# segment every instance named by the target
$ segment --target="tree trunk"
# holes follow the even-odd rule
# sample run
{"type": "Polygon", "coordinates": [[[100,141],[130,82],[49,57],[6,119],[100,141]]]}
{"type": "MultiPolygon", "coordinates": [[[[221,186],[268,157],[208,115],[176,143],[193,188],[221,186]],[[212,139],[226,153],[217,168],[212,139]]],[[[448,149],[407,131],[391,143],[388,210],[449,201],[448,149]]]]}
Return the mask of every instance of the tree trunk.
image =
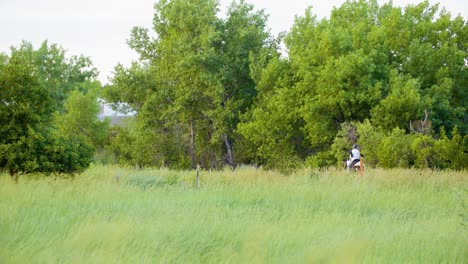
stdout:
{"type": "Polygon", "coordinates": [[[227,155],[227,161],[232,168],[234,170],[236,167],[237,166],[234,159],[232,151],[232,147],[228,137],[226,134],[223,134],[223,139],[226,147],[227,155]]]}
{"type": "Polygon", "coordinates": [[[190,154],[191,164],[191,168],[194,169],[196,168],[195,155],[195,133],[194,128],[195,124],[194,120],[191,120],[190,123],[190,154]]]}

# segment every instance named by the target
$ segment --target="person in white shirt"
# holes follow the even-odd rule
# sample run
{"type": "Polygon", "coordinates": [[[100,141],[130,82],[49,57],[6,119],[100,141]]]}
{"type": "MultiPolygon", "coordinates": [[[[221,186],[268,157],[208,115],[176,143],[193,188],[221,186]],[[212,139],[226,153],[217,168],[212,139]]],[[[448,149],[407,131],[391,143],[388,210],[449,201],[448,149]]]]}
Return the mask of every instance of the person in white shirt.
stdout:
{"type": "Polygon", "coordinates": [[[350,157],[348,161],[347,162],[347,171],[349,172],[350,167],[351,167],[356,164],[356,163],[360,161],[361,154],[359,150],[358,151],[358,146],[355,144],[353,144],[353,148],[350,152],[350,157]]]}

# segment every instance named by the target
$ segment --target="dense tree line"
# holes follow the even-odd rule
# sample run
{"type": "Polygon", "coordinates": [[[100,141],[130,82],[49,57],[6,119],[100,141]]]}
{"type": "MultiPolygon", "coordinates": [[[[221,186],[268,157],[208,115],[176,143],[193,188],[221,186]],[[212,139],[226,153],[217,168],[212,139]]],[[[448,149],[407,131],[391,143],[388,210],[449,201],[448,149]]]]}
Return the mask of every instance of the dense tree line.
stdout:
{"type": "Polygon", "coordinates": [[[228,163],[235,168],[237,161],[245,162],[238,158],[245,152],[242,148],[243,137],[238,133],[237,128],[242,116],[250,110],[257,95],[256,83],[250,75],[253,66],[261,68],[273,57],[278,57],[278,41],[272,38],[266,29],[266,16],[262,11],[254,12],[253,6],[243,2],[233,3],[228,10],[226,19],[217,18],[218,6],[217,1],[200,0],[196,1],[179,1],[159,1],[155,6],[154,29],[157,37],[151,38],[147,29],[133,28],[129,43],[140,55],[141,60],[127,69],[120,65],[115,68],[115,73],[110,86],[106,87],[104,95],[107,101],[117,103],[125,102],[138,113],[132,125],[127,127],[127,131],[121,131],[112,139],[114,147],[118,148],[120,162],[143,166],[151,165],[184,168],[193,168],[198,164],[204,167],[220,167],[228,163]]]}
{"type": "MultiPolygon", "coordinates": [[[[251,113],[239,127],[242,134],[260,150],[257,154],[267,163],[277,164],[281,160],[290,162],[292,167],[304,160],[315,166],[333,165],[345,158],[344,152],[337,156],[331,146],[338,140],[337,135],[341,128],[367,122],[382,138],[391,137],[396,128],[402,130],[402,136],[410,133],[410,122],[424,118],[424,109],[428,110],[431,124],[426,133],[437,139],[443,135],[443,128],[451,133],[456,127],[463,136],[467,131],[466,99],[467,87],[467,29],[465,21],[460,16],[452,19],[449,13],[443,10],[437,14],[438,7],[429,5],[427,1],[415,6],[408,6],[404,9],[392,7],[391,2],[380,7],[376,1],[348,1],[340,7],[333,10],[329,19],[318,20],[312,14],[312,9],[307,10],[304,16],[297,19],[290,33],[286,37],[285,42],[289,51],[287,59],[273,61],[267,67],[259,84],[259,91],[266,90],[251,113]]],[[[386,149],[386,145],[379,141],[368,144],[356,134],[348,134],[349,144],[361,141],[362,152],[374,152],[372,148],[386,149]]],[[[407,162],[404,166],[416,165],[409,157],[414,154],[404,150],[407,162]]],[[[411,147],[412,142],[406,142],[404,149],[411,147]]],[[[400,143],[398,137],[393,137],[394,144],[400,143]]],[[[378,164],[387,162],[378,158],[378,164]]],[[[392,162],[391,167],[401,165],[392,162]]]]}
{"type": "Polygon", "coordinates": [[[376,0],[349,0],[333,10],[328,18],[318,19],[310,7],[297,17],[291,31],[274,37],[266,26],[268,15],[241,0],[232,2],[225,16],[220,17],[218,0],[160,0],[156,2],[152,29],[133,27],[128,45],[139,54],[139,59],[129,67],[117,65],[108,85],[102,88],[96,80],[96,71],[87,57],[65,58],[62,48],[45,43],[36,51],[27,42],[0,57],[1,117],[3,139],[0,143],[0,167],[12,171],[74,171],[88,166],[92,156],[102,158],[102,153],[110,153],[116,163],[137,166],[166,166],[172,168],[220,168],[227,165],[248,164],[287,171],[304,165],[315,167],[341,165],[353,143],[359,144],[369,166],[392,167],[420,167],[461,169],[468,167],[468,115],[468,31],[465,20],[425,1],[405,8],[394,7],[391,2],[380,6],[376,0]],[[122,110],[135,111],[135,116],[122,125],[108,129],[108,123],[96,120],[98,96],[122,110]],[[280,51],[283,43],[287,51],[280,51]]]}
{"type": "Polygon", "coordinates": [[[114,147],[119,149],[119,162],[143,166],[193,167],[198,163],[205,167],[216,167],[244,163],[284,169],[294,168],[303,164],[320,167],[340,164],[353,143],[359,143],[362,151],[368,154],[370,165],[386,167],[407,166],[463,168],[467,166],[466,148],[467,116],[467,50],[468,33],[465,20],[426,2],[401,8],[389,3],[379,6],[377,1],[348,1],[333,10],[329,18],[318,20],[310,7],[296,20],[289,33],[276,40],[265,27],[267,16],[243,1],[232,3],[225,19],[217,18],[217,1],[158,1],[155,7],[154,33],[142,28],[133,28],[129,45],[140,54],[140,60],[128,68],[117,66],[110,86],[105,89],[105,99],[117,103],[126,102],[138,112],[133,124],[120,131],[112,140],[114,147]],[[283,39],[288,53],[280,54],[279,44],[283,39]],[[429,117],[423,125],[426,110],[429,117]]]}

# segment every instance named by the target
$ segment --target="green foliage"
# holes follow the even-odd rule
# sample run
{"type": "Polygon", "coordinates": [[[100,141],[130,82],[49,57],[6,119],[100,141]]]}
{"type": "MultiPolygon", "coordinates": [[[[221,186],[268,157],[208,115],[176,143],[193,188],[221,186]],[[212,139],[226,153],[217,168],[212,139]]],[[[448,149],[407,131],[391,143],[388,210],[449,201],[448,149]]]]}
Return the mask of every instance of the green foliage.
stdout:
{"type": "Polygon", "coordinates": [[[9,58],[4,61],[0,72],[0,99],[0,122],[3,126],[0,126],[0,133],[4,136],[0,139],[2,143],[9,143],[26,135],[30,129],[37,130],[43,129],[45,124],[47,125],[51,120],[51,115],[53,111],[53,103],[45,87],[41,85],[38,75],[34,72],[34,67],[28,60],[26,54],[14,51],[9,58]]]}
{"type": "MultiPolygon", "coordinates": [[[[158,1],[155,6],[155,16],[153,24],[157,38],[151,38],[147,29],[133,28],[129,45],[140,54],[140,62],[126,69],[120,65],[115,68],[112,84],[105,88],[104,95],[107,101],[117,105],[124,102],[137,112],[137,120],[128,135],[136,139],[143,159],[137,162],[145,165],[186,167],[186,156],[190,158],[189,167],[194,168],[197,163],[204,167],[218,167],[226,163],[236,166],[233,142],[243,140],[236,130],[242,114],[246,112],[253,103],[256,93],[255,83],[250,76],[250,68],[251,60],[267,47],[272,50],[269,35],[265,29],[266,17],[263,12],[253,12],[253,6],[242,1],[231,5],[228,10],[226,19],[221,19],[216,16],[218,9],[218,1],[158,1]]],[[[137,151],[131,152],[134,160],[140,155],[137,151]]]]}
{"type": "MultiPolygon", "coordinates": [[[[365,157],[365,165],[373,167],[381,166],[379,167],[390,168],[401,167],[405,168],[414,166],[418,168],[425,168],[442,169],[446,168],[457,169],[465,169],[468,165],[468,161],[465,153],[466,147],[456,128],[452,132],[453,136],[450,140],[442,127],[441,132],[441,137],[437,139],[431,135],[418,133],[414,134],[405,134],[404,130],[400,129],[396,129],[388,133],[378,130],[368,119],[361,123],[343,123],[341,129],[337,134],[331,147],[331,152],[334,157],[328,157],[328,160],[336,160],[338,166],[342,166],[342,161],[349,157],[349,152],[352,144],[357,143],[361,152],[365,157]]],[[[316,167],[321,163],[316,162],[320,155],[316,155],[308,159],[308,165],[316,167]]]]}
{"type": "Polygon", "coordinates": [[[11,49],[11,56],[0,53],[0,134],[0,168],[12,172],[70,172],[84,169],[90,162],[90,152],[93,148],[103,154],[108,144],[117,163],[139,167],[152,166],[179,168],[195,168],[198,163],[204,168],[219,168],[228,164],[235,168],[238,163],[249,163],[288,172],[303,166],[323,167],[341,164],[353,143],[358,143],[369,166],[465,169],[468,165],[467,150],[468,69],[466,65],[468,34],[466,21],[426,1],[403,8],[394,7],[392,1],[380,6],[377,0],[349,0],[333,10],[329,17],[318,20],[309,7],[302,16],[298,16],[290,31],[273,38],[266,26],[268,15],[242,0],[230,3],[225,17],[219,18],[219,0],[161,0],[156,2],[153,22],[154,38],[149,29],[134,27],[128,45],[140,55],[140,59],[127,68],[117,64],[111,82],[100,94],[101,84],[95,80],[97,73],[89,58],[81,56],[66,57],[64,48],[45,42],[36,50],[27,41],[11,49]],[[134,120],[109,132],[109,122],[96,120],[100,95],[119,110],[136,112],[134,120]],[[279,52],[283,40],[288,54],[279,52]],[[428,120],[421,121],[424,112],[428,120]]]}
{"type": "Polygon", "coordinates": [[[380,101],[378,105],[373,108],[371,113],[372,119],[372,123],[383,130],[391,131],[394,128],[398,128],[405,129],[409,126],[409,122],[416,119],[423,111],[422,106],[421,97],[419,93],[420,89],[418,82],[414,79],[407,79],[403,76],[397,75],[397,71],[393,70],[390,74],[389,91],[387,97],[380,101]]]}
{"type": "Polygon", "coordinates": [[[465,48],[466,28],[459,18],[452,19],[445,10],[437,16],[438,6],[430,6],[427,1],[415,6],[409,6],[403,11],[389,3],[382,6],[372,1],[347,1],[340,7],[333,10],[329,19],[318,20],[312,13],[312,9],[307,9],[303,17],[297,17],[294,25],[284,40],[288,51],[288,59],[282,63],[289,65],[280,71],[273,61],[257,76],[258,99],[252,116],[239,126],[244,135],[258,147],[258,155],[265,156],[263,146],[267,146],[266,153],[274,153],[273,149],[280,149],[284,160],[289,156],[308,160],[312,164],[328,164],[316,161],[322,159],[313,155],[327,156],[331,147],[331,164],[343,159],[352,142],[359,142],[369,157],[369,165],[386,167],[401,166],[432,166],[425,163],[428,149],[422,147],[429,138],[421,139],[408,135],[410,122],[420,120],[425,108],[429,111],[429,121],[437,137],[441,126],[465,126],[466,103],[459,102],[460,84],[466,85],[465,48]],[[300,148],[295,147],[290,138],[296,134],[303,134],[300,148]],[[349,123],[358,130],[354,139],[349,138],[349,123]],[[287,91],[288,99],[277,96],[278,90],[287,91]],[[280,139],[273,137],[276,128],[283,134],[280,139]],[[286,85],[275,85],[276,81],[287,79],[286,85]],[[260,123],[261,118],[268,120],[260,123]]]}
{"type": "Polygon", "coordinates": [[[434,146],[434,150],[435,162],[434,167],[443,168],[460,169],[464,169],[468,168],[468,155],[466,154],[467,150],[467,142],[468,138],[467,136],[463,139],[459,133],[456,126],[452,132],[452,139],[449,139],[442,127],[441,134],[441,138],[435,142],[434,146]]]}
{"type": "Polygon", "coordinates": [[[54,106],[60,113],[64,113],[64,104],[71,92],[79,86],[82,91],[86,91],[86,87],[80,86],[83,82],[94,80],[97,76],[98,72],[92,65],[90,58],[82,56],[74,56],[67,58],[64,49],[56,44],[49,45],[45,40],[36,51],[30,43],[24,41],[17,47],[12,47],[11,54],[21,54],[31,67],[33,67],[39,82],[46,87],[55,103],[54,106]]]}
{"type": "Polygon", "coordinates": [[[111,135],[109,148],[112,152],[117,163],[123,165],[129,165],[139,167],[157,167],[186,168],[190,166],[190,161],[187,155],[185,136],[178,133],[185,130],[175,125],[168,128],[161,127],[156,129],[142,125],[138,115],[135,119],[127,121],[124,126],[112,127],[110,133],[111,135]]]}
{"type": "Polygon", "coordinates": [[[448,142],[462,142],[467,132],[466,116],[467,110],[466,93],[468,70],[466,66],[468,31],[463,17],[453,17],[437,5],[431,6],[428,1],[402,8],[394,7],[392,2],[380,5],[377,0],[347,1],[333,10],[328,18],[318,20],[311,7],[297,18],[289,33],[272,38],[265,27],[267,16],[263,11],[255,12],[253,6],[243,1],[231,3],[224,19],[217,18],[218,1],[203,1],[161,0],[156,3],[153,27],[156,37],[151,37],[148,29],[133,28],[129,46],[139,53],[140,60],[127,69],[120,65],[115,68],[115,74],[104,94],[108,101],[120,106],[125,103],[137,112],[135,127],[122,134],[122,141],[137,142],[128,151],[122,146],[114,148],[118,153],[127,153],[134,164],[157,166],[186,166],[186,156],[190,158],[190,167],[200,164],[204,167],[216,168],[225,164],[248,163],[287,171],[305,164],[318,167],[340,164],[346,157],[352,143],[358,143],[370,167],[425,167],[464,168],[465,158],[458,149],[450,160],[441,157],[438,151],[446,152],[448,142]],[[417,126],[426,110],[429,116],[422,135],[413,135],[410,124],[417,126]],[[443,138],[443,126],[450,132],[456,127],[460,137],[454,135],[451,140],[443,138]],[[278,50],[283,39],[287,52],[284,57],[278,50]]]}
{"type": "Polygon", "coordinates": [[[54,173],[63,173],[70,174],[83,171],[91,165],[94,149],[81,138],[64,136],[51,133],[43,135],[30,130],[27,137],[23,137],[19,140],[13,143],[9,144],[0,145],[0,153],[2,156],[2,168],[7,170],[12,175],[19,173],[24,174],[38,172],[47,174],[54,173]]]}
{"type": "Polygon", "coordinates": [[[381,144],[377,151],[377,155],[379,159],[379,166],[386,168],[395,168],[393,167],[407,168],[412,165],[413,165],[414,159],[411,149],[413,139],[412,135],[405,134],[404,130],[396,128],[382,139],[381,144]]]}
{"type": "Polygon", "coordinates": [[[116,126],[111,128],[109,132],[110,136],[109,140],[110,140],[109,148],[113,154],[114,162],[118,164],[123,165],[131,164],[132,159],[131,152],[133,144],[131,143],[134,141],[132,137],[128,128],[124,126],[116,126]]]}
{"type": "MultiPolygon", "coordinates": [[[[207,126],[208,119],[211,111],[215,108],[217,94],[221,88],[219,81],[215,77],[217,70],[217,55],[213,46],[219,38],[219,33],[216,29],[219,20],[216,16],[218,2],[214,1],[159,1],[155,6],[155,16],[152,24],[158,36],[149,46],[144,44],[149,41],[143,31],[135,29],[139,34],[132,35],[131,44],[136,47],[150,47],[153,51],[142,51],[142,57],[149,52],[157,55],[149,61],[151,68],[151,74],[156,77],[149,82],[156,86],[154,92],[146,93],[144,101],[148,100],[160,102],[159,107],[164,108],[161,112],[148,112],[147,116],[151,113],[165,126],[169,126],[180,123],[186,127],[189,137],[189,150],[192,169],[201,160],[196,156],[203,148],[199,149],[200,146],[209,145],[209,139],[201,128],[207,126]]],[[[147,110],[152,110],[154,106],[148,106],[147,110]]]]}
{"type": "Polygon", "coordinates": [[[331,147],[333,153],[336,161],[337,161],[337,165],[342,165],[344,161],[348,160],[351,148],[352,150],[352,145],[357,143],[359,136],[356,126],[356,124],[348,123],[342,123],[341,128],[338,132],[331,147]]]}
{"type": "Polygon", "coordinates": [[[96,82],[92,83],[87,83],[86,93],[76,90],[72,91],[64,105],[64,109],[65,113],[61,115],[57,114],[55,120],[58,129],[61,134],[74,137],[82,137],[90,145],[97,149],[102,149],[107,143],[108,138],[109,120],[99,120],[98,115],[100,111],[99,96],[100,84],[96,82]]]}
{"type": "Polygon", "coordinates": [[[232,145],[238,143],[234,140],[242,140],[238,133],[237,129],[241,116],[247,112],[252,106],[257,93],[256,83],[251,76],[251,65],[261,65],[273,57],[278,56],[277,51],[277,43],[272,39],[266,29],[266,25],[267,15],[262,11],[253,12],[254,6],[243,1],[238,2],[232,2],[227,11],[227,18],[221,22],[219,30],[221,34],[219,46],[218,74],[222,87],[222,91],[216,94],[215,100],[219,105],[212,111],[210,115],[213,120],[213,124],[214,130],[211,142],[224,141],[224,150],[220,153],[226,153],[226,159],[227,163],[234,167],[236,166],[236,156],[232,145]]]}
{"type": "Polygon", "coordinates": [[[12,48],[10,56],[2,54],[0,62],[0,121],[1,125],[0,130],[2,137],[0,141],[0,170],[6,170],[11,174],[39,172],[48,173],[71,173],[83,170],[88,167],[92,159],[93,153],[92,149],[82,138],[58,134],[53,119],[54,110],[60,110],[62,106],[62,96],[67,96],[68,77],[72,76],[77,77],[81,70],[80,63],[66,65],[62,50],[53,45],[49,51],[46,41],[36,52],[29,43],[23,42],[19,48],[12,48]],[[63,84],[56,78],[63,78],[63,84]],[[75,67],[75,73],[70,69],[75,67]],[[64,76],[65,72],[70,75],[64,76]],[[57,96],[59,90],[61,95],[57,96]]]}
{"type": "MultiPolygon", "coordinates": [[[[362,155],[364,155],[366,166],[376,167],[379,163],[378,153],[382,147],[382,141],[385,136],[385,133],[380,131],[367,119],[363,122],[342,123],[341,128],[338,132],[331,146],[331,152],[334,156],[330,160],[334,159],[339,167],[343,166],[345,160],[349,159],[350,152],[353,144],[357,144],[362,155]]],[[[397,167],[396,163],[392,165],[388,164],[389,167],[397,167]]]]}
{"type": "Polygon", "coordinates": [[[221,118],[217,124],[219,133],[227,133],[232,134],[236,128],[239,121],[239,115],[243,114],[252,104],[257,93],[255,82],[250,76],[250,66],[253,60],[252,56],[258,56],[264,49],[265,43],[268,39],[269,35],[266,31],[266,15],[261,11],[253,13],[253,5],[241,1],[240,3],[232,2],[227,12],[227,18],[221,25],[219,29],[222,33],[220,46],[219,77],[223,86],[223,92],[218,95],[221,106],[217,109],[221,118]]]}
{"type": "Polygon", "coordinates": [[[378,155],[378,151],[381,145],[382,140],[385,134],[381,132],[375,127],[371,123],[367,118],[364,122],[356,124],[357,129],[359,137],[357,142],[359,147],[360,147],[361,153],[365,155],[365,162],[366,166],[377,167],[379,160],[378,155]]]}
{"type": "MultiPolygon", "coordinates": [[[[141,64],[133,62],[131,66],[127,69],[120,64],[114,67],[114,74],[110,80],[112,85],[105,86],[102,93],[103,98],[105,98],[107,102],[114,104],[114,108],[119,108],[120,111],[124,112],[128,110],[133,110],[138,112],[142,110],[142,108],[146,102],[148,96],[156,90],[156,86],[151,81],[152,79],[149,67],[145,64],[141,64]],[[122,109],[126,106],[130,107],[132,109],[122,109]],[[122,105],[123,101],[127,104],[122,105]]],[[[161,104],[164,102],[154,102],[161,104]]]]}
{"type": "Polygon", "coordinates": [[[432,167],[433,163],[434,154],[434,143],[435,141],[431,136],[427,135],[417,135],[413,141],[411,147],[415,157],[415,166],[421,168],[427,168],[432,167]]]}
{"type": "Polygon", "coordinates": [[[300,102],[301,98],[292,93],[288,87],[291,83],[288,70],[289,66],[287,62],[273,58],[262,74],[261,78],[257,86],[259,91],[261,91],[255,108],[245,116],[243,121],[238,127],[239,131],[256,149],[256,155],[261,163],[267,167],[296,167],[306,157],[307,153],[303,152],[305,141],[305,136],[300,129],[301,125],[303,121],[296,109],[288,108],[296,102],[300,102]]]}
{"type": "Polygon", "coordinates": [[[45,146],[47,159],[51,167],[50,167],[45,170],[43,168],[39,170],[40,172],[53,173],[63,173],[70,174],[83,171],[88,168],[93,160],[94,150],[85,140],[79,137],[75,137],[59,135],[54,135],[53,142],[48,142],[45,146]]]}
{"type": "Polygon", "coordinates": [[[38,76],[34,72],[34,68],[28,60],[27,54],[17,51],[13,51],[10,57],[3,61],[0,74],[0,124],[1,122],[0,131],[2,135],[0,142],[1,155],[0,158],[0,168],[8,170],[11,174],[21,171],[35,171],[39,166],[36,161],[39,157],[41,151],[36,151],[36,140],[43,141],[48,129],[47,127],[51,122],[51,116],[53,109],[53,102],[44,86],[40,84],[38,76]]]}
{"type": "Polygon", "coordinates": [[[425,97],[426,105],[430,112],[434,128],[437,132],[443,125],[451,131],[454,126],[462,126],[465,134],[466,125],[463,121],[465,115],[458,111],[466,112],[467,102],[460,102],[461,86],[466,86],[468,72],[464,62],[466,57],[466,41],[468,37],[465,20],[460,17],[452,18],[449,12],[443,10],[438,14],[438,5],[430,6],[428,0],[417,5],[405,7],[403,15],[401,12],[392,18],[399,23],[399,30],[387,33],[389,39],[395,39],[390,48],[394,53],[392,60],[394,66],[400,65],[397,69],[418,79],[421,85],[421,95],[425,97]]]}

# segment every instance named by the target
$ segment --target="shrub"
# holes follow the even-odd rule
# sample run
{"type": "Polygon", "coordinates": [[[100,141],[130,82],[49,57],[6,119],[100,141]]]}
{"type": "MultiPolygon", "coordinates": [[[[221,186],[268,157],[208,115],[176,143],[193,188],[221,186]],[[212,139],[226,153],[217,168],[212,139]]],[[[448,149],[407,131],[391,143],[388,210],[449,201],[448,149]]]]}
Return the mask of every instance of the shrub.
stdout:
{"type": "Polygon", "coordinates": [[[435,140],[431,137],[433,136],[419,134],[415,136],[415,137],[412,143],[411,148],[413,152],[415,159],[415,166],[419,168],[426,168],[433,167],[434,161],[434,146],[435,140]]]}
{"type": "Polygon", "coordinates": [[[442,127],[440,134],[441,136],[439,140],[435,142],[434,147],[434,153],[435,159],[434,166],[440,168],[463,169],[468,167],[468,155],[465,153],[466,149],[466,143],[468,140],[467,136],[463,139],[459,133],[457,127],[455,127],[452,132],[452,139],[449,139],[445,132],[445,131],[442,127]]]}
{"type": "Polygon", "coordinates": [[[334,166],[338,164],[338,166],[344,165],[336,161],[334,154],[332,151],[321,151],[311,156],[306,159],[306,165],[311,168],[320,168],[334,166]]]}
{"type": "Polygon", "coordinates": [[[377,155],[379,160],[379,165],[384,168],[403,167],[408,167],[412,165],[414,158],[411,151],[412,135],[407,135],[403,129],[395,128],[389,135],[383,137],[381,145],[377,151],[377,155]]]}
{"type": "Polygon", "coordinates": [[[365,163],[369,166],[376,167],[379,162],[378,154],[378,150],[381,145],[382,140],[384,136],[383,132],[378,131],[376,127],[371,124],[369,120],[366,119],[363,123],[357,123],[357,131],[359,136],[358,143],[361,149],[361,153],[365,156],[365,163]]]}
{"type": "Polygon", "coordinates": [[[349,156],[349,152],[353,144],[357,143],[358,137],[357,129],[355,124],[346,122],[341,124],[341,128],[334,139],[333,143],[331,147],[331,151],[336,161],[336,163],[339,167],[344,159],[345,161],[349,156]]]}

